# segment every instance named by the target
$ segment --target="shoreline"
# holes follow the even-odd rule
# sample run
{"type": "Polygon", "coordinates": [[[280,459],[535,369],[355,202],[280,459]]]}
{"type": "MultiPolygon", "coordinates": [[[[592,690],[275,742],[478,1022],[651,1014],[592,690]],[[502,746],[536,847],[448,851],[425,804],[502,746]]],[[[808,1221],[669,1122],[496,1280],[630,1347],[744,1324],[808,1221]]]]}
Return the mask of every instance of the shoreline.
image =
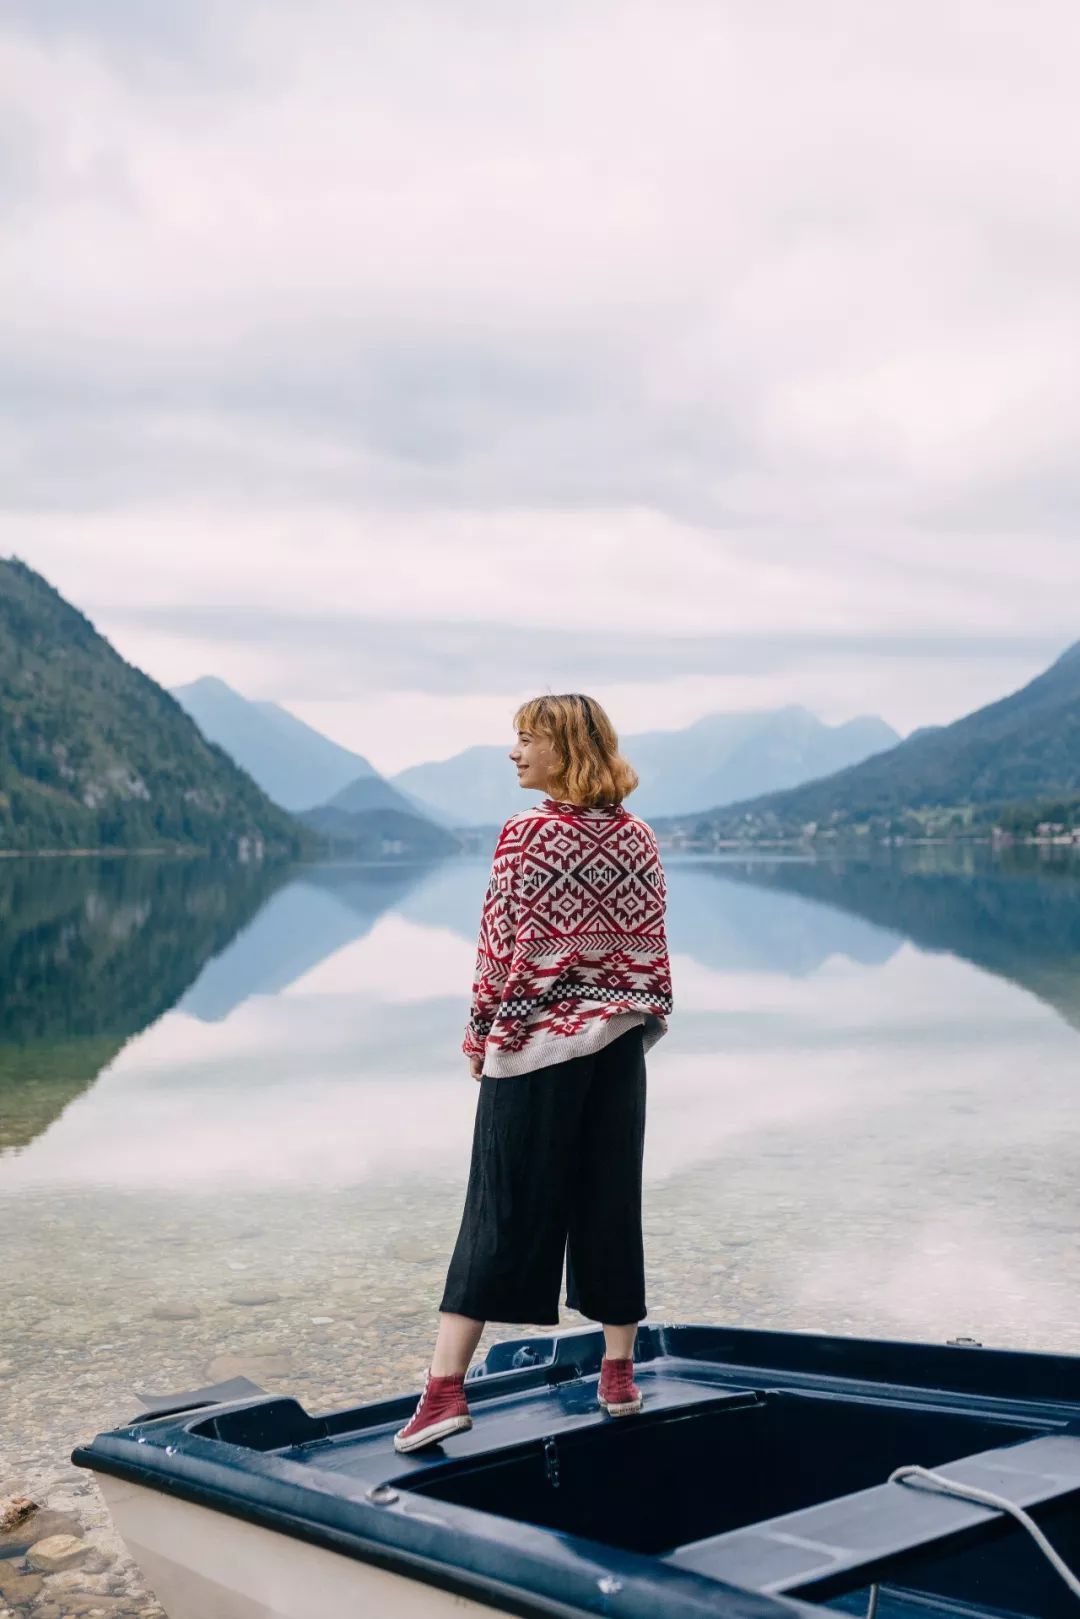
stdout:
{"type": "Polygon", "coordinates": [[[205,855],[207,851],[203,849],[176,849],[148,847],[118,848],[79,848],[58,849],[0,849],[0,858],[51,858],[67,856],[82,857],[93,857],[124,856],[150,854],[186,857],[197,854],[205,855]]]}
{"type": "Polygon", "coordinates": [[[975,847],[982,847],[1000,850],[1023,847],[1072,849],[1080,853],[1080,842],[1071,838],[1003,837],[921,838],[910,837],[873,839],[868,836],[854,834],[843,838],[805,839],[794,835],[770,839],[718,839],[711,842],[660,843],[661,849],[671,853],[709,853],[717,850],[798,849],[812,854],[826,851],[844,854],[875,848],[937,847],[961,849],[975,847]]]}
{"type": "Polygon", "coordinates": [[[126,857],[134,855],[151,855],[175,858],[207,858],[230,859],[242,864],[270,863],[288,857],[273,855],[260,857],[258,861],[254,860],[241,861],[234,855],[215,855],[203,846],[162,847],[158,846],[127,847],[39,849],[0,849],[0,858],[53,858],[69,856],[74,857],[126,857]]]}
{"type": "MultiPolygon", "coordinates": [[[[976,847],[1000,850],[1015,848],[1071,849],[1080,853],[1080,841],[1073,838],[1005,837],[998,836],[941,838],[929,837],[871,838],[867,835],[850,834],[843,838],[807,839],[796,836],[750,839],[716,839],[707,843],[699,841],[673,842],[657,836],[662,852],[672,854],[707,854],[719,851],[742,851],[794,849],[813,854],[824,852],[843,854],[864,851],[868,848],[938,847],[959,849],[976,847]]],[[[234,859],[233,855],[215,855],[204,847],[171,847],[139,846],[119,848],[0,849],[0,859],[34,858],[123,858],[139,855],[182,859],[201,858],[234,859]]],[[[296,863],[325,863],[333,856],[294,856],[296,863]]],[[[345,861],[350,864],[360,863],[383,865],[413,863],[414,856],[398,861],[345,861]]],[[[289,856],[263,856],[259,863],[272,863],[289,856]]]]}

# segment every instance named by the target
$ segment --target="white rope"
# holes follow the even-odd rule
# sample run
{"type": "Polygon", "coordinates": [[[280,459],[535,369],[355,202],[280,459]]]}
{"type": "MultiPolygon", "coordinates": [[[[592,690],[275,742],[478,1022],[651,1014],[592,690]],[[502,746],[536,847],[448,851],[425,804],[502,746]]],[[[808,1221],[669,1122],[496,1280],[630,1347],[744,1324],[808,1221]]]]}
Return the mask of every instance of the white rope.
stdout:
{"type": "MultiPolygon", "coordinates": [[[[1010,1513],[1027,1531],[1075,1596],[1080,1597],[1080,1578],[1070,1570],[1035,1522],[1021,1507],[1004,1497],[993,1492],[955,1481],[917,1465],[899,1467],[889,1475],[888,1482],[905,1481],[910,1478],[920,1479],[944,1493],[970,1500],[1010,1513]]],[[[879,1586],[876,1581],[871,1587],[866,1619],[875,1619],[878,1600],[879,1586]]]]}

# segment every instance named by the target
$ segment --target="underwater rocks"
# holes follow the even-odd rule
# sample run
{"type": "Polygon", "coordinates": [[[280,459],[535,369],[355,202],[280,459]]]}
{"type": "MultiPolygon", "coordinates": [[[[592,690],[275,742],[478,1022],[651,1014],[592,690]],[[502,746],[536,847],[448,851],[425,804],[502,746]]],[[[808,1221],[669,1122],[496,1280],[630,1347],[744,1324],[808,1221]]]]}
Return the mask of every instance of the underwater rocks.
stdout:
{"type": "Polygon", "coordinates": [[[42,1574],[57,1573],[73,1568],[91,1555],[93,1549],[90,1543],[72,1534],[53,1534],[35,1542],[26,1552],[26,1561],[31,1569],[42,1574]]]}

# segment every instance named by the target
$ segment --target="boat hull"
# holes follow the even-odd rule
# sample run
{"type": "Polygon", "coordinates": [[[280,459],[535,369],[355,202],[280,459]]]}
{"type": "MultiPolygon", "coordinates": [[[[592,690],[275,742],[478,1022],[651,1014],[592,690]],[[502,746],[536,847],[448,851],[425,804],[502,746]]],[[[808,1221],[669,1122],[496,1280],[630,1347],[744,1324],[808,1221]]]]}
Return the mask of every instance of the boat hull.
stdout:
{"type": "Polygon", "coordinates": [[[415,1407],[415,1393],[325,1413],[309,1413],[292,1397],[220,1386],[155,1397],[147,1414],[75,1448],[74,1464],[93,1469],[119,1533],[171,1619],[420,1619],[453,1613],[513,1613],[520,1619],[584,1619],[616,1609],[623,1619],[824,1619],[838,1600],[859,1615],[878,1586],[885,1619],[1072,1619],[1076,1599],[1022,1522],[985,1501],[998,1498],[1031,1515],[1067,1566],[1080,1568],[1080,1357],[989,1349],[963,1340],[941,1345],[665,1322],[639,1329],[634,1375],[646,1392],[642,1412],[615,1421],[597,1405],[604,1341],[600,1330],[497,1343],[468,1379],[474,1427],[410,1456],[395,1453],[394,1436],[415,1407]],[[948,1489],[928,1491],[907,1476],[928,1466],[948,1489]]]}
{"type": "Polygon", "coordinates": [[[324,1548],[116,1477],[94,1473],[120,1537],[170,1619],[314,1619],[377,1619],[446,1619],[450,1616],[489,1615],[496,1611],[488,1605],[324,1548]]]}

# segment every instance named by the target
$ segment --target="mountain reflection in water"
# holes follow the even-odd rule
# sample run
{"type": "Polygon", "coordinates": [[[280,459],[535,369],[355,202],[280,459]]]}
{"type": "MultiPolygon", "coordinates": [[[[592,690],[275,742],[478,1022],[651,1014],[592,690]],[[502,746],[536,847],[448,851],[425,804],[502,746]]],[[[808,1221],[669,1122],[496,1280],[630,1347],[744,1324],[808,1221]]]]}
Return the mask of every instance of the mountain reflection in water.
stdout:
{"type": "MultiPolygon", "coordinates": [[[[162,1074],[175,1068],[213,1069],[218,1107],[228,1113],[229,1093],[303,1081],[304,1062],[338,1085],[416,1072],[459,1074],[459,1059],[486,862],[464,858],[427,865],[259,866],[144,858],[0,861],[0,1146],[8,1156],[36,1141],[144,1030],[155,1034],[123,1054],[125,1064],[162,1074]],[[241,1009],[257,1006],[267,1030],[258,1059],[246,1068],[239,1054],[241,1009]],[[168,1051],[153,1042],[168,1029],[168,1051]]],[[[778,994],[793,1016],[788,1041],[798,1038],[796,984],[817,981],[831,961],[852,964],[852,990],[868,1007],[867,988],[906,945],[955,957],[1030,992],[1080,1030],[1080,870],[1076,862],[1020,849],[1001,859],[983,848],[884,850],[862,859],[668,857],[670,941],[676,1004],[667,1051],[717,1052],[777,1038],[776,995],[764,985],[787,980],[793,989],[778,994]]],[[[868,1011],[860,1040],[895,1039],[897,1017],[876,1024],[868,1011]]],[[[819,1036],[806,1028],[807,1051],[819,1036]]]]}

